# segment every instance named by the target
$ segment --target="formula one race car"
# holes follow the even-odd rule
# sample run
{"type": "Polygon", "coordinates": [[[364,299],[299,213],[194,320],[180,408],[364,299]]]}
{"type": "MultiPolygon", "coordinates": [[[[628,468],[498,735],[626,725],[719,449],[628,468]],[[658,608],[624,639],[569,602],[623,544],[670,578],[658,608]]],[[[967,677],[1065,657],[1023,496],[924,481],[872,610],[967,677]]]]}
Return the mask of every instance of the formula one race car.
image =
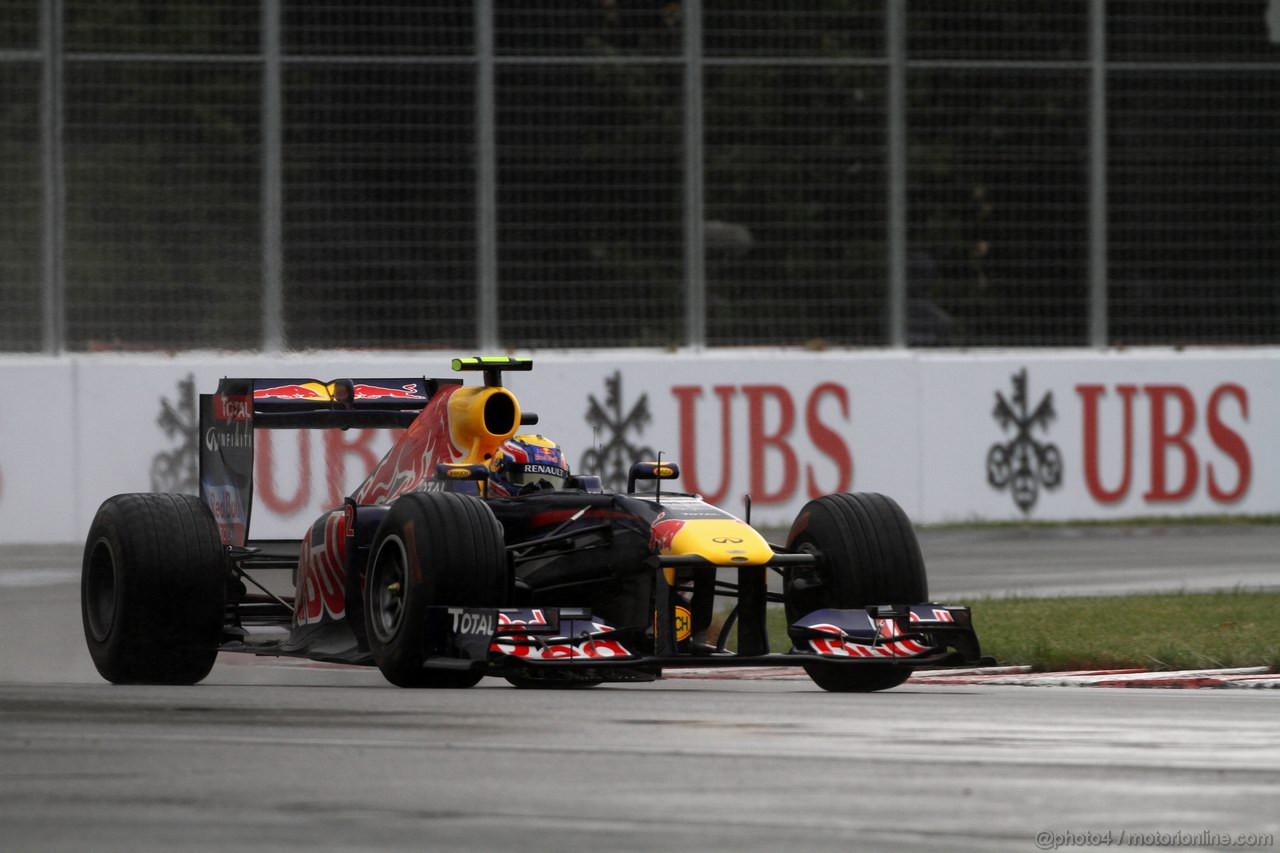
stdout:
{"type": "Polygon", "coordinates": [[[569,474],[552,443],[516,433],[537,421],[502,384],[502,371],[532,369],[530,359],[455,358],[453,369],[483,371],[484,386],[466,386],[456,379],[227,379],[200,400],[200,494],[123,494],[104,501],[91,526],[82,563],[82,615],[88,647],[101,676],[114,683],[195,684],[208,674],[220,650],[377,666],[390,682],[405,687],[470,687],[486,676],[501,676],[520,687],[574,687],[618,681],[650,681],[672,667],[801,666],[826,691],[874,691],[901,685],[916,667],[973,664],[980,655],[968,608],[928,603],[924,563],[913,529],[901,508],[888,497],[867,493],[829,495],[810,501],[793,522],[785,546],[770,544],[747,521],[663,484],[679,475],[677,464],[659,461],[634,464],[625,494],[604,490],[599,477],[569,474]],[[405,430],[364,482],[295,541],[249,539],[255,429],[400,427],[405,430]],[[792,649],[771,655],[765,616],[770,601],[784,605],[792,649]],[[254,577],[255,571],[284,568],[294,570],[295,595],[276,595],[254,577]],[[717,597],[734,604],[717,627],[717,597]],[[768,590],[770,572],[782,576],[782,592],[768,590]]]}

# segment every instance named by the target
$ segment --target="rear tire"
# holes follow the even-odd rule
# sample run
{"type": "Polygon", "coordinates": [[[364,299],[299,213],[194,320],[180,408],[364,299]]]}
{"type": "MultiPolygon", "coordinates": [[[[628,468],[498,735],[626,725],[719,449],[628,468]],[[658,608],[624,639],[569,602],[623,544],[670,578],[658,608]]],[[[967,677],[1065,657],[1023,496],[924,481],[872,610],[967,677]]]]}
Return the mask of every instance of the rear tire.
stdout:
{"type": "Polygon", "coordinates": [[[364,594],[365,620],[370,649],[380,670],[391,683],[408,688],[464,688],[473,686],[483,678],[483,673],[424,669],[423,662],[427,656],[426,608],[438,605],[482,607],[499,607],[506,592],[506,556],[502,528],[487,505],[474,497],[450,492],[412,492],[398,499],[381,523],[373,541],[364,594]]]}
{"type": "Polygon", "coordinates": [[[193,684],[208,676],[216,657],[222,634],[227,581],[225,553],[213,515],[197,497],[179,494],[122,494],[103,502],[90,527],[82,562],[81,607],[85,638],[96,669],[107,680],[116,684],[193,684]]]}
{"type": "MultiPolygon", "coordinates": [[[[785,585],[785,606],[789,624],[818,608],[851,609],[883,604],[914,604],[928,600],[925,566],[916,535],[903,509],[892,499],[876,493],[848,493],[825,496],[809,502],[800,512],[788,536],[787,545],[790,550],[810,551],[818,555],[817,567],[788,570],[785,585]]],[[[817,685],[831,692],[870,692],[899,686],[910,677],[911,668],[891,665],[859,667],[814,663],[805,665],[805,670],[817,685]]]]}

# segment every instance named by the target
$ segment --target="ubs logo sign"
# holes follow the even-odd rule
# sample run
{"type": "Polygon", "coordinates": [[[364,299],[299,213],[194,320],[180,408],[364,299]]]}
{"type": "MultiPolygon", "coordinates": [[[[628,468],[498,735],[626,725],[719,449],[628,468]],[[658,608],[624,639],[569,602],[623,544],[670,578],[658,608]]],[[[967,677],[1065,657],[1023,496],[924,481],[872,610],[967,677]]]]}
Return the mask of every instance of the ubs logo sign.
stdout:
{"type": "Polygon", "coordinates": [[[176,403],[161,397],[161,410],[156,422],[173,445],[170,450],[158,452],[153,458],[150,473],[151,487],[153,492],[178,492],[192,494],[197,493],[198,434],[197,398],[194,375],[189,373],[186,377],[178,382],[178,397],[176,403]]]}
{"type": "Polygon", "coordinates": [[[996,402],[993,414],[1002,431],[1015,430],[1009,441],[993,444],[988,452],[986,462],[988,483],[997,490],[1010,489],[1015,503],[1024,513],[1029,513],[1037,501],[1041,487],[1052,489],[1061,484],[1063,464],[1060,452],[1055,444],[1037,441],[1032,431],[1037,428],[1047,433],[1050,424],[1056,417],[1052,392],[1046,393],[1035,407],[1031,408],[1027,391],[1027,372],[1024,368],[1012,377],[1013,393],[1010,401],[999,390],[995,394],[996,402]]]}
{"type": "Polygon", "coordinates": [[[597,437],[596,445],[582,454],[582,472],[598,473],[606,487],[620,491],[624,490],[630,467],[636,461],[657,459],[653,449],[638,442],[639,437],[652,419],[647,394],[643,394],[624,412],[621,377],[622,372],[618,371],[605,380],[606,393],[602,402],[593,395],[588,396],[589,403],[586,420],[597,437]],[[629,433],[637,437],[636,444],[628,440],[629,433]],[[601,444],[601,431],[604,435],[601,444]]]}

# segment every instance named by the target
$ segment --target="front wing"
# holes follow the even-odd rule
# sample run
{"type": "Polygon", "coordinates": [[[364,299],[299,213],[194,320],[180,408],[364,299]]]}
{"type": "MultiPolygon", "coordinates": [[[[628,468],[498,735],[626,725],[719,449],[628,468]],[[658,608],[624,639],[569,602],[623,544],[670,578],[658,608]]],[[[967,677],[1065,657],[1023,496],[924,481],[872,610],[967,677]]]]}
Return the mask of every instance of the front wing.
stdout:
{"type": "Polygon", "coordinates": [[[644,629],[615,629],[584,608],[551,607],[510,609],[502,608],[434,607],[428,609],[429,655],[423,664],[426,668],[481,671],[488,675],[517,675],[536,670],[589,670],[602,672],[641,669],[753,666],[799,666],[809,663],[871,667],[887,665],[917,667],[961,666],[979,663],[978,643],[968,608],[929,603],[912,605],[819,610],[800,618],[788,628],[793,648],[785,654],[679,653],[654,655],[643,650],[654,642],[644,629]]]}

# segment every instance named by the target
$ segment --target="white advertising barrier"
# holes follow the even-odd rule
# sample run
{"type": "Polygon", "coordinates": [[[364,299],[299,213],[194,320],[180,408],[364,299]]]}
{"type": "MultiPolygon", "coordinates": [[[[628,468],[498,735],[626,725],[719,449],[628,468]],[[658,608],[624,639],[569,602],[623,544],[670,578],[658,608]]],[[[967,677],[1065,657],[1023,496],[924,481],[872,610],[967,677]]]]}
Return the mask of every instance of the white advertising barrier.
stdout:
{"type": "Polygon", "coordinates": [[[80,410],[74,389],[72,368],[66,360],[17,358],[4,362],[0,374],[0,462],[0,542],[54,542],[73,541],[84,536],[75,532],[80,518],[75,504],[81,484],[78,475],[79,467],[73,430],[80,410]]]}
{"type": "Polygon", "coordinates": [[[1280,354],[1273,350],[1217,353],[1027,354],[922,357],[918,362],[921,391],[920,473],[924,480],[919,518],[935,521],[978,519],[1122,519],[1131,517],[1275,513],[1280,507],[1280,354]]]}
{"type": "MultiPolygon", "coordinates": [[[[505,383],[540,420],[533,428],[563,444],[576,471],[598,474],[620,489],[632,459],[657,457],[679,462],[684,476],[673,487],[695,490],[738,513],[750,492],[753,522],[786,526],[811,496],[845,490],[879,491],[894,496],[917,522],[1022,519],[1085,519],[1280,512],[1280,350],[1235,351],[1019,352],[960,354],[740,351],[673,354],[623,351],[534,353],[534,371],[506,373],[505,383]]],[[[220,377],[302,378],[455,377],[477,385],[479,373],[454,374],[444,353],[380,355],[328,353],[271,358],[191,354],[173,358],[118,356],[0,360],[0,385],[11,402],[0,416],[0,542],[78,542],[103,498],[128,491],[195,491],[196,420],[193,394],[213,392],[220,377]]],[[[394,439],[389,430],[340,432],[258,431],[258,473],[251,523],[253,536],[299,538],[311,520],[359,482],[394,439]]]]}

